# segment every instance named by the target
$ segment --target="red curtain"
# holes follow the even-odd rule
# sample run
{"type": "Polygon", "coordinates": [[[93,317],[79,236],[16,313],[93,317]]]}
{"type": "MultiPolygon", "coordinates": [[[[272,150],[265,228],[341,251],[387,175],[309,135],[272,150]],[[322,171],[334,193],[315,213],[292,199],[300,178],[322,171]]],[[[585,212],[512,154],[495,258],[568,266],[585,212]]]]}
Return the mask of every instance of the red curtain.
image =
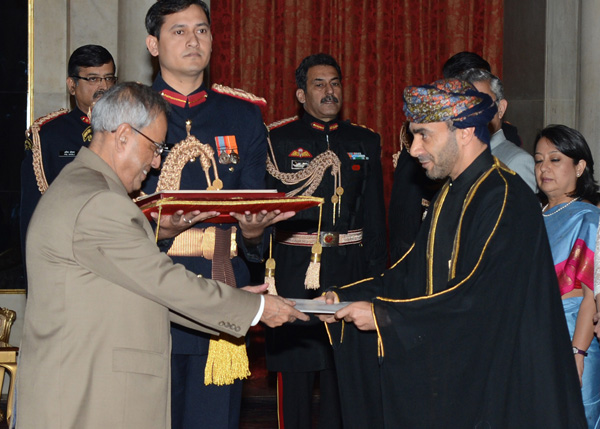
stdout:
{"type": "Polygon", "coordinates": [[[373,128],[381,135],[383,148],[382,158],[387,196],[391,190],[392,156],[399,148],[399,131],[404,120],[402,92],[405,86],[428,83],[440,78],[443,63],[456,52],[467,50],[481,54],[492,66],[492,72],[501,76],[503,27],[503,0],[211,0],[213,43],[210,77],[211,81],[243,89],[267,99],[268,105],[263,112],[266,124],[297,114],[299,106],[295,98],[295,69],[305,56],[323,51],[334,56],[342,68],[344,97],[342,118],[373,128]]]}

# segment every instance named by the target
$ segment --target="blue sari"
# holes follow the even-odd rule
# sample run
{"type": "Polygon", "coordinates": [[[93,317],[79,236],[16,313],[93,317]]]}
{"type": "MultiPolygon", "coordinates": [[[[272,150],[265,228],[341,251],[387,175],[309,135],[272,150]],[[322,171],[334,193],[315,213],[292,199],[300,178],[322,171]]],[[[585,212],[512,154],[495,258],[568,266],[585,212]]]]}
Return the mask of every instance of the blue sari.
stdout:
{"type": "MultiPolygon", "coordinates": [[[[556,206],[544,213],[544,219],[549,238],[555,268],[559,282],[561,296],[575,289],[587,287],[593,291],[594,265],[594,253],[600,215],[600,209],[591,204],[577,201],[571,203],[563,204],[556,206]]],[[[588,355],[584,359],[584,369],[582,377],[582,394],[584,406],[589,428],[600,429],[600,347],[594,337],[588,351],[588,355]]],[[[578,297],[563,299],[563,306],[571,338],[573,338],[579,309],[583,298],[578,297]]]]}

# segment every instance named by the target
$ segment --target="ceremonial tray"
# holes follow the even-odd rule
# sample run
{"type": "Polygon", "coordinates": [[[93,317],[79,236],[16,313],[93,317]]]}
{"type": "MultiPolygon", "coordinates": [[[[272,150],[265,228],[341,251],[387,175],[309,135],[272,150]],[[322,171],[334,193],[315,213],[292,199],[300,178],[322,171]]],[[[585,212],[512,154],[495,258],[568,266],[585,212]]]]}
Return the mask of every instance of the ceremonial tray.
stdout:
{"type": "Polygon", "coordinates": [[[194,210],[207,211],[216,211],[220,213],[219,217],[210,218],[205,222],[214,223],[233,223],[237,222],[229,213],[243,213],[247,211],[257,213],[263,210],[270,211],[278,210],[282,212],[293,211],[297,212],[312,207],[317,206],[323,202],[323,198],[304,196],[286,197],[284,193],[279,193],[274,190],[205,190],[201,191],[185,190],[175,190],[171,191],[164,191],[136,198],[135,202],[145,214],[147,218],[151,220],[150,214],[154,212],[164,215],[171,215],[180,209],[187,213],[194,210]]]}

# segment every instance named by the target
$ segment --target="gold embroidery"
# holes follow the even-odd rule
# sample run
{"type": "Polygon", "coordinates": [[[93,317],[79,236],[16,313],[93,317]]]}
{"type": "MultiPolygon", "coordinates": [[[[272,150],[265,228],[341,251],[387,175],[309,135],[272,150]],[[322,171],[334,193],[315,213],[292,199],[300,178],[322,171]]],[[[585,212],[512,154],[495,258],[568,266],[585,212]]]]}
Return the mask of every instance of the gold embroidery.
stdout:
{"type": "Polygon", "coordinates": [[[433,294],[433,257],[435,246],[435,235],[437,228],[437,224],[439,220],[439,216],[445,200],[450,188],[449,182],[446,182],[434,206],[434,212],[428,238],[427,250],[426,254],[427,266],[426,296],[433,294]]]}
{"type": "Polygon", "coordinates": [[[382,297],[377,297],[378,300],[386,302],[413,302],[431,299],[451,292],[461,286],[472,277],[479,267],[491,240],[494,236],[505,211],[508,191],[508,183],[500,171],[499,165],[495,163],[488,172],[472,186],[479,186],[483,180],[483,179],[488,177],[491,170],[496,170],[499,174],[505,184],[505,194],[501,209],[493,229],[487,239],[475,266],[467,276],[461,281],[451,288],[445,290],[431,295],[420,296],[415,298],[405,299],[394,299],[382,297]]]}

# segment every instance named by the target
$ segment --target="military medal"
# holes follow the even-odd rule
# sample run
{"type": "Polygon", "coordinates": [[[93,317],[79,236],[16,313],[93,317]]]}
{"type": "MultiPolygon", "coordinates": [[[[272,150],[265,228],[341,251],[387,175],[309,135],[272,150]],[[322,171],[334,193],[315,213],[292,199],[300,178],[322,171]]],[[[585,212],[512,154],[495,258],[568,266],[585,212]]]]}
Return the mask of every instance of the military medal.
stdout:
{"type": "Polygon", "coordinates": [[[219,156],[219,163],[222,164],[228,164],[231,162],[230,155],[226,152],[221,152],[219,156]]]}
{"type": "Polygon", "coordinates": [[[230,135],[228,136],[216,136],[215,141],[218,154],[218,159],[220,164],[225,165],[231,164],[235,164],[239,163],[239,156],[237,152],[238,149],[235,135],[230,135]]]}

